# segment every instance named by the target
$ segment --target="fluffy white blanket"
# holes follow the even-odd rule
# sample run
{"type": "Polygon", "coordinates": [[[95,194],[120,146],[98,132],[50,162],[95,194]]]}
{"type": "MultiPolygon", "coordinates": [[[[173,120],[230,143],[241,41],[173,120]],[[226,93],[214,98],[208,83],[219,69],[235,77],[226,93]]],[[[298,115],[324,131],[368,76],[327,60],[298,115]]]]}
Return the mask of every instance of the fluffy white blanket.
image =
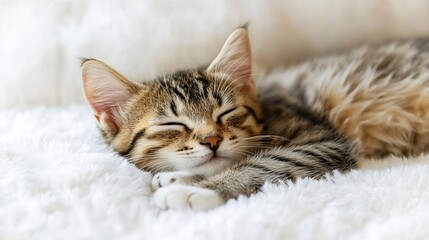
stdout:
{"type": "Polygon", "coordinates": [[[383,161],[368,162],[363,169],[344,175],[336,174],[326,180],[318,181],[307,179],[300,180],[296,183],[282,186],[266,185],[261,193],[251,197],[230,201],[224,206],[208,212],[172,211],[161,212],[150,204],[150,175],[139,170],[117,155],[105,145],[86,106],[77,105],[64,108],[41,108],[0,111],[0,239],[296,239],[429,239],[429,229],[426,225],[429,221],[429,158],[425,156],[406,160],[394,158],[383,161]]]}

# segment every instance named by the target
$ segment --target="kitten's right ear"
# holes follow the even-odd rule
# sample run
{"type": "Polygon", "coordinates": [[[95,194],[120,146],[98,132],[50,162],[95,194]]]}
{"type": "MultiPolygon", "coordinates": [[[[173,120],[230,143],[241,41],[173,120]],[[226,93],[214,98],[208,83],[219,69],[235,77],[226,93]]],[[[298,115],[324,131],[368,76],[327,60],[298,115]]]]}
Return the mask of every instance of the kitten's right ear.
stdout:
{"type": "Polygon", "coordinates": [[[217,73],[224,77],[228,77],[232,81],[236,81],[240,83],[240,90],[244,93],[252,96],[256,96],[256,88],[252,76],[252,53],[247,29],[245,26],[237,29],[232,32],[227,39],[218,55],[212,62],[207,69],[210,72],[217,73]]]}
{"type": "Polygon", "coordinates": [[[138,90],[140,86],[128,80],[112,68],[100,61],[93,59],[85,59],[82,64],[82,73],[83,87],[86,99],[92,109],[100,127],[104,130],[116,133],[118,131],[122,121],[120,111],[124,105],[138,90]]]}

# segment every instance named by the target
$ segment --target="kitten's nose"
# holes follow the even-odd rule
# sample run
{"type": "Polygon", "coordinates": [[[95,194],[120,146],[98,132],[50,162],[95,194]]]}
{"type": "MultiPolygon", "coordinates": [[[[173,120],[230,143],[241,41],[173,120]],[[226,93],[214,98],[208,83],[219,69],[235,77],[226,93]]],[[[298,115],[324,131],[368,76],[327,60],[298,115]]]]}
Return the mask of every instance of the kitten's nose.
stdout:
{"type": "Polygon", "coordinates": [[[217,135],[208,135],[203,137],[201,142],[199,143],[203,145],[208,145],[211,150],[216,151],[218,149],[219,145],[219,143],[224,139],[221,136],[217,135]]]}

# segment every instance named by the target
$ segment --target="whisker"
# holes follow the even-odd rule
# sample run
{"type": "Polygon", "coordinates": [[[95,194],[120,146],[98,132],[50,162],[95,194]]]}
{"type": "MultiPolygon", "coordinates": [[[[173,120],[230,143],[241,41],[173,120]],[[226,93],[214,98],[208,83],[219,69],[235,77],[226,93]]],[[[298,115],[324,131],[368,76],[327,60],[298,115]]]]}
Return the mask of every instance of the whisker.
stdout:
{"type": "Polygon", "coordinates": [[[266,137],[275,138],[280,138],[287,139],[287,138],[282,136],[276,135],[265,134],[263,135],[257,135],[243,138],[241,139],[246,139],[261,138],[268,138],[266,137]]]}

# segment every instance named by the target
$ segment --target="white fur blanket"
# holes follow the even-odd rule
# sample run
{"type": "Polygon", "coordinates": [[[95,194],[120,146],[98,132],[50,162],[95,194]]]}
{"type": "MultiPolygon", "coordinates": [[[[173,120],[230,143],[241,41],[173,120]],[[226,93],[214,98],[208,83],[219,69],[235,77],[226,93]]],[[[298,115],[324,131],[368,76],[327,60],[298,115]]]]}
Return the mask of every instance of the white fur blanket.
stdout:
{"type": "Polygon", "coordinates": [[[118,156],[104,144],[87,105],[74,105],[83,103],[79,69],[79,57],[95,57],[105,61],[134,80],[149,78],[161,71],[207,63],[216,53],[230,30],[250,20],[250,32],[256,63],[263,67],[270,67],[303,59],[314,54],[342,49],[360,42],[375,42],[390,38],[406,37],[429,34],[429,6],[426,0],[359,1],[325,0],[315,2],[303,1],[232,0],[180,0],[174,1],[142,0],[34,0],[28,1],[0,0],[0,108],[10,110],[0,110],[0,239],[247,239],[429,239],[429,156],[403,160],[396,158],[365,163],[363,169],[344,175],[337,174],[322,181],[303,179],[293,184],[278,186],[266,185],[263,192],[251,197],[230,201],[224,206],[208,212],[196,213],[188,211],[159,211],[150,204],[150,175],[137,169],[118,156]]]}
{"type": "Polygon", "coordinates": [[[150,204],[150,175],[137,169],[105,146],[87,107],[79,105],[62,108],[41,108],[0,111],[0,239],[336,239],[428,239],[429,229],[426,225],[429,221],[429,157],[402,160],[394,158],[383,161],[368,162],[363,169],[344,175],[336,174],[326,180],[318,181],[307,179],[300,180],[296,183],[282,186],[266,185],[261,193],[251,197],[230,201],[224,206],[208,212],[174,211],[159,211],[150,204]]]}

